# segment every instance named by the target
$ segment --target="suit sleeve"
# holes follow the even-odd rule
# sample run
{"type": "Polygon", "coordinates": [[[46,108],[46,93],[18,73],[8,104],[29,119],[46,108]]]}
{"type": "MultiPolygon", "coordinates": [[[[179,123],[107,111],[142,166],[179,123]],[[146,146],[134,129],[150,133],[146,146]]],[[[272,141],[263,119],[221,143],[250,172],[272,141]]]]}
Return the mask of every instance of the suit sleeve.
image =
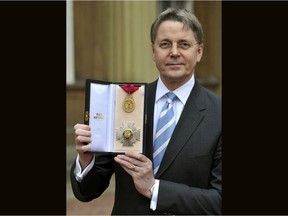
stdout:
{"type": "Polygon", "coordinates": [[[156,212],[172,214],[222,214],[222,137],[220,137],[217,146],[214,156],[213,161],[213,165],[211,169],[210,180],[208,188],[189,187],[188,185],[182,184],[160,179],[160,184],[157,205],[156,212]]]}
{"type": "Polygon", "coordinates": [[[74,175],[75,160],[71,168],[70,173],[71,186],[75,197],[79,200],[83,202],[87,202],[92,200],[98,197],[108,188],[111,177],[114,172],[114,155],[109,153],[96,153],[95,156],[95,163],[91,170],[87,174],[80,183],[76,179],[74,175]]]}

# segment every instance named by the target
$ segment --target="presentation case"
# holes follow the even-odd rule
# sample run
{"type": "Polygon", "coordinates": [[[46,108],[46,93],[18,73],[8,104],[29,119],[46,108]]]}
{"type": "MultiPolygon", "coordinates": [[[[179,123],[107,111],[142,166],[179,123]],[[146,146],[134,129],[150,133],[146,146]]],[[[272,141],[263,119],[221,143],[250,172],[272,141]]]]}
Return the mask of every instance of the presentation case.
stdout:
{"type": "Polygon", "coordinates": [[[100,80],[86,79],[85,100],[85,108],[84,123],[91,126],[92,139],[91,148],[91,152],[107,152],[122,153],[126,151],[133,151],[143,153],[143,147],[145,143],[146,123],[146,83],[114,83],[100,80]]]}

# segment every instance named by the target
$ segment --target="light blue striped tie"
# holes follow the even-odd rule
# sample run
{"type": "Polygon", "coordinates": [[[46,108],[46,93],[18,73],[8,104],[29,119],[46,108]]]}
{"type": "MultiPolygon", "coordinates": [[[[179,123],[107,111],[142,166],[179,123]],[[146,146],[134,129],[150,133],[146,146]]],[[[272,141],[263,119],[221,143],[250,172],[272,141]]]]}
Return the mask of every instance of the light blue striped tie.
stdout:
{"type": "Polygon", "coordinates": [[[154,175],[156,174],[159,168],[162,159],[169,142],[174,129],[176,124],[172,104],[173,106],[173,100],[174,100],[176,96],[173,92],[170,92],[166,94],[167,99],[161,111],[157,126],[154,145],[153,155],[154,163],[153,161],[154,169],[154,175]]]}

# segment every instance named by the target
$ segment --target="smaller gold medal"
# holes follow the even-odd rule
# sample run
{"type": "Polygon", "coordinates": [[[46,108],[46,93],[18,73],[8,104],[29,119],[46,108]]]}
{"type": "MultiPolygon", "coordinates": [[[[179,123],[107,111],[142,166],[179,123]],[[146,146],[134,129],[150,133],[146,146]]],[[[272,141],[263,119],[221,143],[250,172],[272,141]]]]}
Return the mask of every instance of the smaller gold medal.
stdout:
{"type": "Polygon", "coordinates": [[[133,131],[131,129],[127,128],[128,129],[125,129],[123,133],[123,137],[127,140],[130,140],[133,136],[133,131]]]}
{"type": "Polygon", "coordinates": [[[124,111],[128,113],[130,113],[134,111],[135,107],[135,102],[133,96],[131,94],[127,94],[125,97],[125,98],[122,105],[124,111]]]}

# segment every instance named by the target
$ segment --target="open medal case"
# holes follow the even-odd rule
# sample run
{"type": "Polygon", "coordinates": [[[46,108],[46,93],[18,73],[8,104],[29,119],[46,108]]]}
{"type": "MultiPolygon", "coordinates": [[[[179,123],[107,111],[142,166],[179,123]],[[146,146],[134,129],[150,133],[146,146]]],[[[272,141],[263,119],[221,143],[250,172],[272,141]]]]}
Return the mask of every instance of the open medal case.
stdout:
{"type": "Polygon", "coordinates": [[[92,135],[91,152],[116,152],[135,151],[143,154],[143,146],[145,141],[146,115],[146,83],[115,83],[104,81],[90,79],[86,79],[85,100],[85,108],[84,123],[90,126],[92,135]]]}

